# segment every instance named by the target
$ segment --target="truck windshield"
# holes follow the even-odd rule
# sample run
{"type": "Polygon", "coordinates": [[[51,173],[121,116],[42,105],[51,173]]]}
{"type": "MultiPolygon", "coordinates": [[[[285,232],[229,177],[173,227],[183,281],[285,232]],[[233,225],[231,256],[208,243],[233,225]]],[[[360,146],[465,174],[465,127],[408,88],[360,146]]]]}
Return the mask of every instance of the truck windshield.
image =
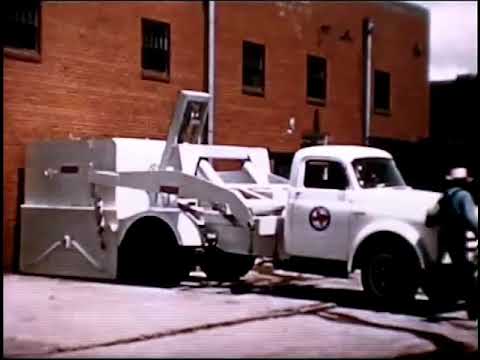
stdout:
{"type": "Polygon", "coordinates": [[[406,186],[401,174],[392,159],[384,158],[361,158],[353,161],[352,163],[358,182],[362,188],[393,187],[402,187],[406,186]]]}

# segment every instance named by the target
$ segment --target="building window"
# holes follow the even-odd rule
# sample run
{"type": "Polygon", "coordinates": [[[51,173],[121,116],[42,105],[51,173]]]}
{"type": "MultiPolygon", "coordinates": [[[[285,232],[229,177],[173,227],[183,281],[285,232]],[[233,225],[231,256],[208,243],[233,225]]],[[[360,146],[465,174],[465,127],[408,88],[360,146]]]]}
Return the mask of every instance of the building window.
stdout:
{"type": "Polygon", "coordinates": [[[265,75],[265,46],[261,44],[251,43],[253,42],[243,41],[243,89],[244,93],[256,95],[264,95],[265,75]]]}
{"type": "Polygon", "coordinates": [[[21,53],[39,56],[40,50],[40,20],[41,8],[40,1],[18,1],[20,2],[11,3],[6,6],[6,12],[4,38],[4,45],[7,54],[11,55],[15,54],[22,58],[21,53]]]}
{"type": "Polygon", "coordinates": [[[374,75],[374,111],[382,113],[389,113],[391,109],[390,96],[390,74],[387,72],[375,70],[374,75]]]}
{"type": "Polygon", "coordinates": [[[170,51],[171,47],[170,40],[170,25],[167,23],[143,19],[142,20],[142,35],[143,39],[142,52],[142,66],[144,78],[150,78],[162,80],[169,80],[170,72],[170,51]]]}
{"type": "Polygon", "coordinates": [[[317,56],[307,55],[307,101],[315,103],[324,104],[326,100],[326,88],[327,70],[327,66],[326,59],[317,56]]]}

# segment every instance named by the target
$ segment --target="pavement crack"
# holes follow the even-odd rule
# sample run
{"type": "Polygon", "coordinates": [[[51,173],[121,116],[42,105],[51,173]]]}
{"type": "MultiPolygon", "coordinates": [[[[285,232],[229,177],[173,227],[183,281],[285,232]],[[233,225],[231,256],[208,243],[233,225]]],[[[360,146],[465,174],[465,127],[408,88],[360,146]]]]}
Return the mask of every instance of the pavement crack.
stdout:
{"type": "MultiPolygon", "coordinates": [[[[367,326],[382,329],[402,332],[413,335],[421,339],[431,342],[436,347],[437,351],[447,354],[470,353],[478,350],[478,349],[462,342],[454,340],[440,333],[406,327],[395,325],[389,325],[367,320],[350,314],[326,311],[325,313],[318,313],[317,316],[331,321],[344,322],[352,324],[367,326]]],[[[408,358],[410,355],[404,355],[408,358]]]]}
{"type": "Polygon", "coordinates": [[[74,346],[57,346],[50,350],[45,352],[35,353],[18,353],[9,357],[44,356],[62,353],[89,350],[104,347],[129,344],[133,343],[159,339],[174,336],[193,333],[199,331],[208,330],[217,328],[226,327],[252,322],[288,317],[307,314],[317,314],[337,306],[333,303],[316,303],[316,304],[299,307],[273,311],[266,314],[230,320],[220,322],[210,323],[179,329],[152,333],[108,341],[74,346]]]}

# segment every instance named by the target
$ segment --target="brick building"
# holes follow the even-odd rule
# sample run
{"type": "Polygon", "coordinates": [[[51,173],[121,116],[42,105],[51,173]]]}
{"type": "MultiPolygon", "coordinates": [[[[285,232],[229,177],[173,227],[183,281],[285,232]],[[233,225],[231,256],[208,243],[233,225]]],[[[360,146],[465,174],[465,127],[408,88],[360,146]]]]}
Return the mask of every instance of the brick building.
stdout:
{"type": "MultiPolygon", "coordinates": [[[[376,2],[240,2],[217,2],[215,6],[215,102],[214,143],[267,146],[279,163],[318,134],[328,134],[330,144],[360,143],[364,142],[365,48],[364,20],[369,17],[374,23],[372,38],[372,101],[370,137],[414,141],[428,136],[428,53],[429,19],[427,11],[409,4],[376,2]]],[[[208,5],[204,2],[44,2],[8,10],[4,61],[4,269],[12,269],[18,208],[22,200],[22,173],[25,145],[34,141],[70,137],[137,137],[164,138],[178,89],[208,90],[208,5]]]]}

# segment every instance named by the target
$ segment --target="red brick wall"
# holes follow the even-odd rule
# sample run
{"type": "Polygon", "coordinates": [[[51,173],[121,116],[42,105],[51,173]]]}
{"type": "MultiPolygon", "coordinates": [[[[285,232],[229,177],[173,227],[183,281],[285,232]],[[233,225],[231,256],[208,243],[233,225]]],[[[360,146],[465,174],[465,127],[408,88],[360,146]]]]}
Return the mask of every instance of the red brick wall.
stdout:
{"type": "Polygon", "coordinates": [[[429,136],[429,91],[428,72],[429,24],[427,19],[398,10],[394,12],[388,7],[378,6],[372,8],[370,13],[376,24],[373,39],[373,66],[378,69],[390,72],[391,76],[391,116],[374,115],[372,119],[372,136],[411,141],[415,141],[429,136]],[[424,55],[417,58],[412,55],[415,42],[419,43],[423,49],[424,55]]]}
{"type": "Polygon", "coordinates": [[[65,138],[71,133],[75,136],[88,137],[108,137],[115,136],[160,138],[165,135],[178,90],[183,89],[203,90],[204,18],[201,2],[165,2],[160,5],[147,2],[64,2],[47,2],[42,4],[41,63],[33,63],[4,57],[4,234],[3,251],[4,268],[11,268],[13,253],[13,231],[18,203],[17,196],[17,169],[24,167],[24,145],[37,140],[65,138]],[[141,16],[170,23],[172,52],[170,83],[141,79],[141,16]]]}
{"type": "MultiPolygon", "coordinates": [[[[426,19],[396,7],[380,4],[313,3],[307,6],[297,3],[289,8],[285,2],[249,4],[217,1],[216,63],[217,67],[215,143],[267,146],[274,151],[296,151],[305,130],[311,130],[314,110],[319,109],[322,128],[331,134],[334,143],[360,143],[362,138],[362,18],[370,15],[376,23],[374,42],[374,65],[391,73],[392,91],[392,116],[373,115],[371,135],[409,140],[426,136],[428,127],[428,108],[427,57],[414,58],[411,51],[416,40],[428,49],[426,19]],[[266,44],[266,80],[265,97],[242,95],[242,43],[244,39],[266,44]],[[323,108],[306,104],[306,52],[328,58],[327,104],[323,108]],[[288,118],[296,117],[297,131],[290,136],[286,132],[288,118]],[[354,42],[339,41],[340,34],[349,29],[354,42]],[[319,27],[323,24],[331,25],[330,34],[319,37],[319,27]]],[[[4,57],[4,268],[10,269],[13,258],[13,232],[18,204],[18,169],[24,167],[24,145],[33,141],[68,137],[69,133],[83,137],[107,137],[114,136],[164,138],[178,89],[202,90],[205,84],[204,41],[205,19],[201,2],[71,2],[44,2],[42,6],[41,62],[33,63],[4,57]],[[171,74],[169,83],[141,79],[141,16],[167,22],[171,24],[171,74]]]]}
{"type": "Polygon", "coordinates": [[[309,5],[296,4],[289,6],[284,3],[263,3],[227,2],[218,4],[217,59],[217,95],[215,141],[229,144],[264,145],[275,151],[293,151],[297,149],[303,132],[311,129],[315,109],[319,110],[322,128],[333,136],[331,140],[336,143],[360,143],[362,139],[362,99],[363,79],[362,56],[362,19],[367,16],[372,17],[376,25],[373,56],[374,66],[391,73],[392,95],[391,116],[374,115],[372,119],[372,136],[387,137],[409,140],[427,136],[428,126],[428,61],[427,57],[414,58],[412,54],[414,43],[418,41],[423,47],[428,49],[428,29],[425,17],[397,7],[382,4],[313,2],[309,5]],[[242,40],[264,43],[266,50],[265,97],[260,97],[242,94],[242,40]],[[327,101],[325,106],[313,106],[306,103],[306,53],[327,58],[327,101]],[[288,119],[292,116],[296,118],[297,131],[291,135],[286,134],[288,119]],[[339,37],[347,30],[351,31],[352,42],[339,41],[339,37]],[[331,25],[329,34],[319,34],[320,25],[331,25]]]}

